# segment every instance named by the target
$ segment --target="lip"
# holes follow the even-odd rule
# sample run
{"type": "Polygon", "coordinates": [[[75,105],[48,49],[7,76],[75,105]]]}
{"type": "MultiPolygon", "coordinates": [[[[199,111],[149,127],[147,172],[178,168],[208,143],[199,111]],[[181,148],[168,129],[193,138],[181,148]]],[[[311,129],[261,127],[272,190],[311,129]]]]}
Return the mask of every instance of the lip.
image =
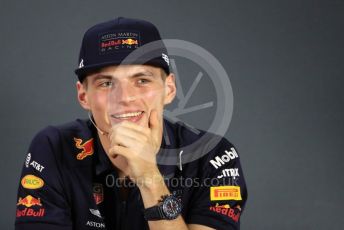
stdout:
{"type": "Polygon", "coordinates": [[[145,111],[139,110],[126,110],[122,111],[111,114],[111,116],[117,116],[123,114],[130,113],[143,112],[145,111]]]}
{"type": "Polygon", "coordinates": [[[125,121],[130,121],[136,123],[142,118],[145,113],[144,111],[140,110],[124,110],[126,111],[122,111],[118,113],[111,114],[110,116],[112,120],[116,123],[122,122],[125,121]],[[131,113],[135,113],[138,112],[143,112],[139,115],[134,117],[124,118],[117,118],[114,116],[117,116],[122,114],[131,113]]]}

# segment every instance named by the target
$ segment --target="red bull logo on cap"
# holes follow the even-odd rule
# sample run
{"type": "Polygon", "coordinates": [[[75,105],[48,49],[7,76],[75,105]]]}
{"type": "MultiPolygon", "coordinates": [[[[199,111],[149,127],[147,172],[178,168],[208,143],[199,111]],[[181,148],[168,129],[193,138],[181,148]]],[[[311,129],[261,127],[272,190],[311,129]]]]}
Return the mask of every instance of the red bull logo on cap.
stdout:
{"type": "Polygon", "coordinates": [[[118,40],[113,40],[105,42],[102,42],[101,45],[102,48],[113,47],[117,46],[122,44],[122,42],[119,38],[118,40]]]}
{"type": "Polygon", "coordinates": [[[138,45],[138,41],[134,39],[129,39],[131,38],[123,40],[122,39],[122,44],[133,45],[135,44],[138,45]]]}
{"type": "Polygon", "coordinates": [[[100,44],[100,54],[102,55],[111,53],[115,52],[128,51],[128,52],[132,51],[136,49],[140,46],[140,36],[139,32],[131,31],[115,31],[108,33],[104,34],[101,36],[98,44],[100,44]]]}
{"type": "Polygon", "coordinates": [[[76,138],[74,138],[75,144],[75,145],[77,148],[83,150],[79,153],[78,153],[76,158],[79,160],[82,160],[88,156],[89,156],[93,155],[94,151],[93,144],[93,138],[92,138],[88,140],[82,144],[82,139],[76,138]]]}
{"type": "Polygon", "coordinates": [[[42,204],[40,200],[40,198],[38,198],[38,199],[30,195],[28,195],[24,198],[19,197],[19,199],[17,205],[17,206],[22,205],[28,207],[28,208],[34,206],[42,206],[42,204]]]}

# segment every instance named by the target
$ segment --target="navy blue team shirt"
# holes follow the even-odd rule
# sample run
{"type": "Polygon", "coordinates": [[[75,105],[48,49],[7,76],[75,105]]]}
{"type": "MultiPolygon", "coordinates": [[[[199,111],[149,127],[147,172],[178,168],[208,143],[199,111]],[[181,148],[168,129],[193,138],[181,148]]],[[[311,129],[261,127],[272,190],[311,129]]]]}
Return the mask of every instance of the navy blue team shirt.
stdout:
{"type": "MultiPolygon", "coordinates": [[[[129,179],[119,180],[117,172],[108,158],[101,144],[96,130],[89,120],[78,120],[61,126],[49,126],[38,133],[33,139],[28,151],[23,167],[18,191],[15,230],[73,230],[99,229],[118,230],[149,229],[142,212],[144,208],[139,189],[129,179]],[[120,187],[124,187],[129,191],[126,200],[122,195],[120,187]]],[[[240,217],[243,211],[247,197],[247,192],[244,178],[237,150],[224,138],[199,130],[190,127],[180,122],[176,123],[164,120],[163,139],[161,147],[157,157],[158,166],[170,191],[182,200],[182,216],[187,224],[202,224],[219,230],[240,229],[240,217]]]]}

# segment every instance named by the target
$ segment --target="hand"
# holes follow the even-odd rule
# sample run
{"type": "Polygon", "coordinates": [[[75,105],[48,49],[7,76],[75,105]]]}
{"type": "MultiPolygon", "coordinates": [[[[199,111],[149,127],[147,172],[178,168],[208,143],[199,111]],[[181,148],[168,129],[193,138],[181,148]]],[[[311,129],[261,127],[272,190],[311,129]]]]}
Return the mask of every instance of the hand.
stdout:
{"type": "Polygon", "coordinates": [[[127,161],[127,167],[118,168],[129,176],[132,181],[137,184],[138,187],[143,186],[147,186],[156,176],[160,177],[161,175],[157,167],[156,156],[160,148],[162,137],[162,119],[159,119],[158,114],[156,110],[152,110],[149,116],[147,127],[143,127],[131,122],[125,121],[115,125],[111,129],[109,135],[111,146],[109,150],[109,157],[113,164],[118,160],[116,157],[117,155],[123,158],[127,161]]]}

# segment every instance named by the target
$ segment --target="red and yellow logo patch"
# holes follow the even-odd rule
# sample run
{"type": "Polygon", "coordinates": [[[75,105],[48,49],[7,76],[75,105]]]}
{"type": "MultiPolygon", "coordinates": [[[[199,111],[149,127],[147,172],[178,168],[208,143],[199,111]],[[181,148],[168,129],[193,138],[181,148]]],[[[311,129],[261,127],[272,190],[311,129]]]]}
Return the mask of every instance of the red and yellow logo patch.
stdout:
{"type": "Polygon", "coordinates": [[[211,201],[228,200],[242,200],[240,189],[240,187],[238,186],[219,186],[215,187],[211,187],[210,190],[210,197],[211,201]]]}
{"type": "Polygon", "coordinates": [[[82,139],[76,138],[74,138],[75,144],[75,145],[77,148],[82,150],[81,152],[77,154],[76,158],[79,160],[82,160],[88,156],[89,156],[93,155],[94,151],[93,144],[93,138],[92,138],[88,140],[82,144],[82,139]]]}
{"type": "Polygon", "coordinates": [[[40,198],[38,198],[38,199],[30,195],[28,195],[24,198],[19,197],[19,199],[17,205],[17,206],[22,205],[27,207],[36,206],[36,205],[38,206],[42,206],[42,204],[40,200],[40,198]]]}
{"type": "Polygon", "coordinates": [[[21,184],[24,188],[29,189],[38,189],[44,186],[44,181],[40,178],[36,176],[30,174],[25,176],[24,176],[21,181],[21,184]]]}

